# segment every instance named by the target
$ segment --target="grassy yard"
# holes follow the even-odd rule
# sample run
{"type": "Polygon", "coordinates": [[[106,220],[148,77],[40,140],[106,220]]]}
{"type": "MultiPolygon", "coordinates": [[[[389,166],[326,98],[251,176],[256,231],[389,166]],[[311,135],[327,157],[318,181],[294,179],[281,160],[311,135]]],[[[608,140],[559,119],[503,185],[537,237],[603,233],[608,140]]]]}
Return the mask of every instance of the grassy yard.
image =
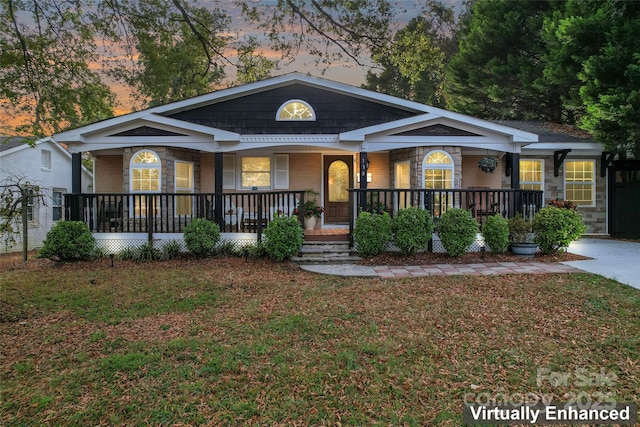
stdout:
{"type": "Polygon", "coordinates": [[[640,292],[591,274],[421,278],[408,280],[351,279],[313,275],[288,264],[232,259],[214,259],[203,261],[178,261],[135,264],[117,261],[114,269],[108,260],[57,266],[43,260],[3,264],[0,278],[0,425],[199,425],[277,424],[296,425],[461,425],[463,399],[481,399],[503,393],[519,395],[527,393],[550,394],[566,399],[579,394],[595,399],[603,395],[627,402],[640,402],[640,292]],[[587,384],[578,379],[585,375],[615,377],[612,382],[587,384]],[[538,370],[568,378],[562,385],[538,377],[538,370]]]}

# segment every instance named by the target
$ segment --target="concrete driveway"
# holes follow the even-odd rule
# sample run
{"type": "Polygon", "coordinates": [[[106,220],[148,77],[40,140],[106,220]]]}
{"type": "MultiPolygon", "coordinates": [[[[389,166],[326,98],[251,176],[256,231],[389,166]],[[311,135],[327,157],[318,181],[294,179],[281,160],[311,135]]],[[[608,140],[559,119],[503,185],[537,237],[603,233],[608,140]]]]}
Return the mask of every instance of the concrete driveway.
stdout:
{"type": "Polygon", "coordinates": [[[576,261],[570,261],[562,263],[588,272],[598,274],[615,280],[621,283],[640,289],[640,243],[594,238],[583,238],[570,244],[568,252],[593,258],[592,260],[576,261]]]}

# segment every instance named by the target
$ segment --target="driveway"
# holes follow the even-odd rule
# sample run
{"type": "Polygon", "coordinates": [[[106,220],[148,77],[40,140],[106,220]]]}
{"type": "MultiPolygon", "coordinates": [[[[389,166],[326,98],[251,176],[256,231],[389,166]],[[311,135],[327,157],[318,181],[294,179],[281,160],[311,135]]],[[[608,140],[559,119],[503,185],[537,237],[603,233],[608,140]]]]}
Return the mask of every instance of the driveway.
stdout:
{"type": "Polygon", "coordinates": [[[640,289],[640,243],[594,238],[583,238],[570,244],[568,252],[594,258],[590,260],[562,262],[564,264],[575,267],[581,270],[601,275],[631,286],[640,289]]]}

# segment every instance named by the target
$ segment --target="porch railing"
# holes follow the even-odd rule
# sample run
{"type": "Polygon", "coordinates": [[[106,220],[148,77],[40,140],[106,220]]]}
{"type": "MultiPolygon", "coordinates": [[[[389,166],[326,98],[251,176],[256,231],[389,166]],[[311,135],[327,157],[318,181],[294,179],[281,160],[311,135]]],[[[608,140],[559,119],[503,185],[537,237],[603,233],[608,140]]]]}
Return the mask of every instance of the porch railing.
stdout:
{"type": "Polygon", "coordinates": [[[92,232],[148,233],[151,240],[153,233],[182,233],[194,218],[206,218],[217,223],[223,232],[236,232],[257,233],[259,239],[265,226],[278,214],[291,215],[297,214],[302,222],[304,217],[304,191],[274,191],[270,192],[236,193],[199,193],[195,194],[171,193],[128,194],[124,193],[78,194],[65,194],[65,219],[84,221],[92,232]]]}
{"type": "Polygon", "coordinates": [[[350,192],[350,205],[356,207],[350,221],[350,230],[351,234],[354,228],[356,215],[360,212],[364,211],[380,213],[387,212],[392,216],[400,209],[410,206],[418,207],[430,211],[433,217],[438,217],[449,208],[459,208],[469,210],[482,226],[488,216],[499,213],[508,219],[518,213],[531,220],[535,214],[543,205],[543,192],[536,190],[508,189],[440,189],[436,190],[426,189],[353,189],[350,192]]]}

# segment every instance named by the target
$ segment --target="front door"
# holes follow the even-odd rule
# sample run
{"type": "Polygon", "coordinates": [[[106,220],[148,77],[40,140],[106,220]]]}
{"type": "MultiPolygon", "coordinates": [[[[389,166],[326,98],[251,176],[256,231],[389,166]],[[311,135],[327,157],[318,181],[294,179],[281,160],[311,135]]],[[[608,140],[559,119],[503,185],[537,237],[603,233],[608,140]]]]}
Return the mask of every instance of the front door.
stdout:
{"type": "Polygon", "coordinates": [[[347,224],[349,221],[349,194],[348,189],[353,187],[353,157],[350,155],[326,155],[324,158],[324,189],[325,223],[334,224],[347,224]]]}

